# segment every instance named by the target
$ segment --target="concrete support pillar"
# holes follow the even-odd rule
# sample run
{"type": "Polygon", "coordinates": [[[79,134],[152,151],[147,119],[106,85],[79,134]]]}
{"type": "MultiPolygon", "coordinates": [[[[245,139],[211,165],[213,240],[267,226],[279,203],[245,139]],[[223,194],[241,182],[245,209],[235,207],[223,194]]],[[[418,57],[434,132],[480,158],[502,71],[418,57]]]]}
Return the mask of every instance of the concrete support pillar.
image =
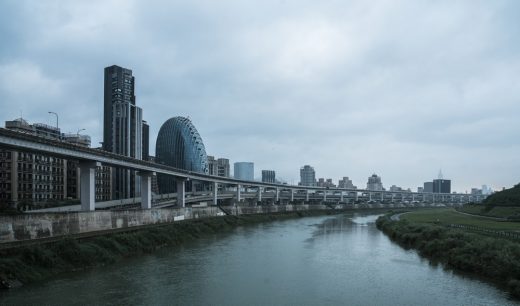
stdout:
{"type": "Polygon", "coordinates": [[[412,193],[412,202],[416,201],[415,200],[415,194],[412,193]]]}
{"type": "Polygon", "coordinates": [[[355,201],[358,201],[358,193],[356,190],[355,195],[355,201]]]}
{"type": "Polygon", "coordinates": [[[391,200],[393,204],[395,198],[395,194],[393,192],[391,195],[391,200]]]}
{"type": "Polygon", "coordinates": [[[294,191],[292,188],[290,191],[290,202],[293,203],[294,201],[294,191]]]}
{"type": "Polygon", "coordinates": [[[140,176],[141,194],[141,209],[151,209],[152,204],[152,200],[151,183],[154,173],[149,171],[139,171],[136,175],[140,176]]]}
{"type": "Polygon", "coordinates": [[[241,200],[241,189],[242,187],[239,183],[237,186],[237,192],[236,194],[237,202],[238,204],[241,200]]]}
{"type": "Polygon", "coordinates": [[[309,202],[309,190],[307,190],[305,191],[306,195],[305,201],[308,202],[309,202]]]}
{"type": "Polygon", "coordinates": [[[323,201],[326,201],[327,199],[327,195],[326,190],[323,190],[323,201]]]}
{"type": "Polygon", "coordinates": [[[183,178],[177,178],[177,206],[180,207],[185,207],[185,184],[186,180],[183,178]]]}
{"type": "Polygon", "coordinates": [[[279,188],[276,188],[275,202],[278,203],[279,199],[279,196],[280,192],[279,188]]]}
{"type": "Polygon", "coordinates": [[[218,184],[219,183],[215,182],[213,184],[213,205],[215,205],[215,207],[218,203],[218,184]]]}
{"type": "Polygon", "coordinates": [[[98,162],[90,161],[80,161],[79,165],[80,173],[80,191],[81,211],[95,211],[95,173],[96,167],[102,165],[98,162]]]}
{"type": "Polygon", "coordinates": [[[257,201],[260,202],[262,201],[262,195],[263,189],[262,187],[258,187],[257,197],[257,201]]]}
{"type": "Polygon", "coordinates": [[[369,201],[372,201],[372,193],[369,192],[369,201]]]}
{"type": "Polygon", "coordinates": [[[343,191],[340,191],[340,202],[344,202],[344,196],[343,191]]]}
{"type": "Polygon", "coordinates": [[[385,201],[384,200],[384,192],[381,192],[381,202],[385,201]]]}

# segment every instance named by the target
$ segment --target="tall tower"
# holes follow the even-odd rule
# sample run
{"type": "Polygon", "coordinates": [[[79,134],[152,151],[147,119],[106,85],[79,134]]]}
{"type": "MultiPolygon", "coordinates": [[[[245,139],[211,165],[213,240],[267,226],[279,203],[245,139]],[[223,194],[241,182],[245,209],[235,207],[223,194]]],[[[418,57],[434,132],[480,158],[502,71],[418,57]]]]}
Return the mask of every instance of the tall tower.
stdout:
{"type": "MultiPolygon", "coordinates": [[[[135,89],[135,79],[132,75],[132,70],[114,65],[104,69],[104,116],[103,149],[110,152],[139,159],[143,159],[143,138],[148,139],[148,135],[143,135],[143,130],[142,109],[136,106],[135,89]]],[[[139,178],[135,176],[135,171],[125,169],[115,168],[112,177],[112,194],[115,199],[134,197],[139,194],[139,178]]]]}

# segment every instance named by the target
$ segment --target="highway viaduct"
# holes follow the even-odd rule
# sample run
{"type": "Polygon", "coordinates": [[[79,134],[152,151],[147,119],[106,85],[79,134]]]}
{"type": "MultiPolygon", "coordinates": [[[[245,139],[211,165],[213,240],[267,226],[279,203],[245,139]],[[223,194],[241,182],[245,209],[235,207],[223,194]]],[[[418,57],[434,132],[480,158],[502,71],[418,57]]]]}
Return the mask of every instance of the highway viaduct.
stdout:
{"type": "Polygon", "coordinates": [[[361,202],[372,203],[457,203],[480,202],[486,197],[481,195],[430,193],[379,191],[356,189],[330,188],[309,186],[301,186],[241,180],[192,172],[155,163],[115,154],[98,149],[87,148],[57,140],[44,138],[0,128],[0,146],[13,149],[45,154],[66,159],[74,159],[79,161],[80,175],[80,191],[81,211],[92,211],[96,209],[95,196],[95,168],[101,164],[135,170],[141,178],[141,197],[132,200],[141,203],[141,209],[152,209],[152,199],[159,203],[153,207],[162,207],[175,204],[180,207],[184,207],[188,203],[209,201],[216,206],[219,200],[231,199],[236,203],[242,203],[248,199],[255,204],[264,202],[279,203],[283,202],[294,203],[308,203],[314,201],[337,203],[357,203],[361,202]],[[151,181],[153,173],[158,173],[173,176],[176,182],[178,192],[170,195],[167,199],[174,197],[173,201],[161,205],[162,195],[152,197],[151,186],[151,181]],[[211,191],[186,193],[185,186],[187,180],[206,182],[211,186],[211,191]],[[219,186],[223,188],[219,193],[219,186]]]}

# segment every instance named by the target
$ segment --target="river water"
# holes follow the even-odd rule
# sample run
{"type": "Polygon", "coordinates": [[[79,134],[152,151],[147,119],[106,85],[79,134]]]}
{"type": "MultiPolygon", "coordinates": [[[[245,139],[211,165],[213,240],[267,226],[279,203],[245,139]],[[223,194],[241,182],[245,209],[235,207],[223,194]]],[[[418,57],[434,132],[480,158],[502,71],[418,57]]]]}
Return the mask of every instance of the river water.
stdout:
{"type": "Polygon", "coordinates": [[[126,260],[114,265],[66,275],[43,283],[30,285],[12,291],[0,293],[0,305],[362,305],[516,305],[505,292],[478,280],[455,274],[420,258],[414,250],[405,250],[393,243],[374,226],[376,215],[347,214],[343,215],[302,218],[243,227],[185,244],[181,247],[160,250],[153,254],[126,260]]]}

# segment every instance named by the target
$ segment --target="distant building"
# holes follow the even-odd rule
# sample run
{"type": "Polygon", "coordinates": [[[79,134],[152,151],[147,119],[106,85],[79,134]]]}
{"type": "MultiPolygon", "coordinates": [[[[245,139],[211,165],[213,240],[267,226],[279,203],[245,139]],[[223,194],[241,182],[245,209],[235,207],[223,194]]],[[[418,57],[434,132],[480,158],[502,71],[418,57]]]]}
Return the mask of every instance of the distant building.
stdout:
{"type": "Polygon", "coordinates": [[[368,178],[367,186],[367,190],[374,191],[382,191],[384,190],[383,185],[381,181],[381,178],[375,174],[374,174],[368,178]]]}
{"type": "Polygon", "coordinates": [[[229,177],[231,176],[230,171],[230,164],[229,159],[223,158],[218,158],[217,161],[217,175],[223,177],[229,177]]]}
{"type": "Polygon", "coordinates": [[[225,177],[230,177],[230,168],[229,159],[221,158],[220,158],[216,160],[214,156],[208,156],[208,171],[210,175],[220,176],[225,177]]]}
{"type": "Polygon", "coordinates": [[[309,165],[306,165],[301,168],[300,169],[300,183],[298,183],[302,186],[316,186],[316,181],[315,172],[314,168],[309,165]]]}
{"type": "Polygon", "coordinates": [[[254,163],[252,162],[235,162],[234,165],[234,178],[237,179],[251,181],[255,180],[254,179],[254,163]]]}
{"type": "Polygon", "coordinates": [[[262,170],[262,182],[273,183],[275,183],[276,182],[275,171],[273,170],[262,170]]]}
{"type": "Polygon", "coordinates": [[[208,174],[211,175],[217,175],[217,163],[214,157],[209,155],[207,156],[208,162],[208,174]]]}
{"type": "Polygon", "coordinates": [[[357,187],[353,185],[352,180],[349,179],[349,177],[344,177],[338,181],[338,188],[351,189],[357,189],[357,187]]]}
{"type": "Polygon", "coordinates": [[[424,191],[424,187],[417,187],[417,192],[419,193],[423,193],[424,191]]]}
{"type": "Polygon", "coordinates": [[[472,188],[471,190],[471,194],[474,195],[482,195],[483,193],[484,192],[480,189],[476,188],[472,188]]]}
{"type": "Polygon", "coordinates": [[[318,187],[327,187],[331,188],[336,187],[334,183],[333,183],[331,178],[325,179],[323,178],[319,178],[317,184],[318,187]]]}
{"type": "Polygon", "coordinates": [[[392,185],[389,189],[389,191],[394,192],[399,192],[404,190],[402,188],[395,185],[392,185]]]}
{"type": "Polygon", "coordinates": [[[436,193],[451,193],[451,180],[441,179],[436,179],[432,181],[433,187],[433,192],[436,193]]]}
{"type": "Polygon", "coordinates": [[[433,182],[424,182],[423,192],[428,193],[432,193],[433,191],[433,182]]]}

